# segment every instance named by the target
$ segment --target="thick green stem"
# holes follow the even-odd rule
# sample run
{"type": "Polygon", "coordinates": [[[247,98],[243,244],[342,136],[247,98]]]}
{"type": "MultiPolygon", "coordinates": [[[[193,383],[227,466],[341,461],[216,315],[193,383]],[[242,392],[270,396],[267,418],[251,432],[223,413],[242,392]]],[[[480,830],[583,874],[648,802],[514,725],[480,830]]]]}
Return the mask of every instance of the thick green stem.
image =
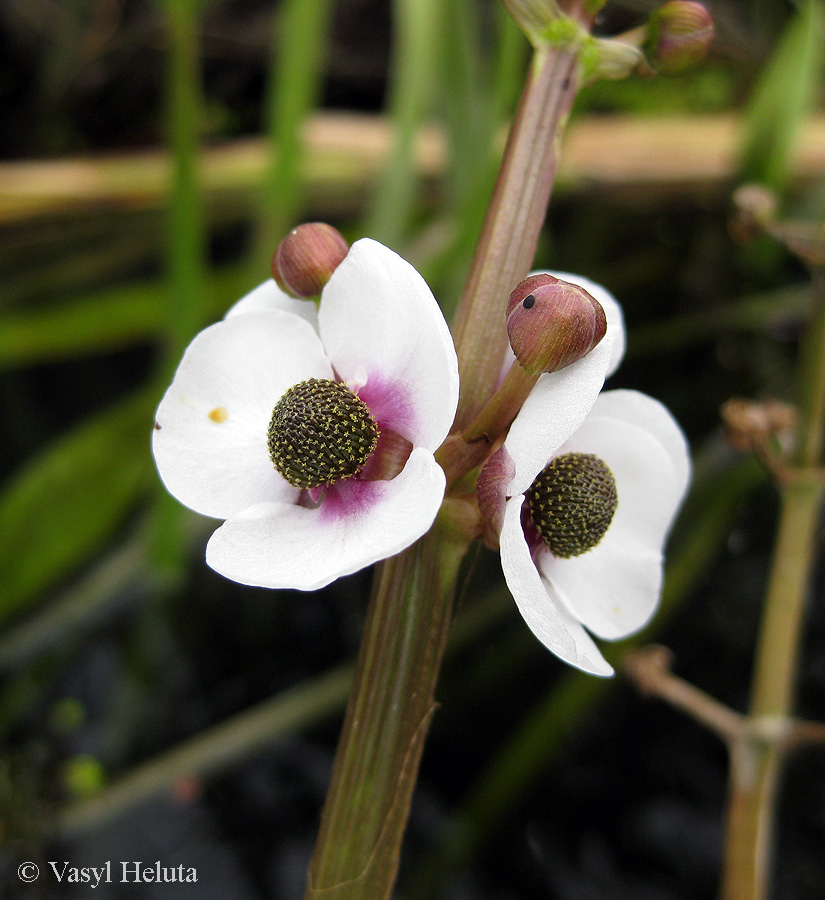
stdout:
{"type": "Polygon", "coordinates": [[[731,745],[731,770],[727,814],[727,831],[724,852],[724,877],[721,894],[722,900],[752,900],[767,896],[766,875],[770,853],[772,811],[774,805],[781,759],[776,749],[766,744],[756,743],[750,735],[745,735],[731,745]]]}
{"type": "Polygon", "coordinates": [[[544,47],[535,52],[508,143],[501,169],[453,326],[461,375],[461,396],[456,421],[458,429],[472,421],[494,390],[499,378],[507,341],[504,319],[506,301],[516,284],[526,276],[532,264],[557,168],[560,142],[579,84],[579,64],[576,50],[562,47],[544,47]]]}
{"type": "Polygon", "coordinates": [[[380,900],[389,896],[395,879],[401,843],[425,739],[434,709],[434,690],[448,632],[458,567],[468,545],[451,541],[438,525],[404,553],[383,563],[375,581],[353,685],[309,877],[306,900],[380,900]]]}
{"type": "Polygon", "coordinates": [[[800,403],[795,467],[782,489],[782,506],[765,603],[754,672],[749,718],[752,726],[732,743],[722,900],[764,900],[767,896],[775,801],[786,750],[785,733],[789,727],[806,599],[817,547],[816,539],[825,484],[817,467],[821,466],[825,415],[825,283],[822,270],[815,272],[812,312],[801,355],[800,403]]]}
{"type": "Polygon", "coordinates": [[[817,477],[791,482],[783,491],[781,513],[758,648],[753,683],[750,716],[751,722],[772,724],[776,730],[775,740],[765,740],[757,731],[747,730],[732,744],[722,900],[764,900],[768,895],[768,883],[775,802],[779,777],[786,752],[782,737],[792,710],[795,675],[810,573],[815,557],[816,539],[824,485],[817,477]]]}

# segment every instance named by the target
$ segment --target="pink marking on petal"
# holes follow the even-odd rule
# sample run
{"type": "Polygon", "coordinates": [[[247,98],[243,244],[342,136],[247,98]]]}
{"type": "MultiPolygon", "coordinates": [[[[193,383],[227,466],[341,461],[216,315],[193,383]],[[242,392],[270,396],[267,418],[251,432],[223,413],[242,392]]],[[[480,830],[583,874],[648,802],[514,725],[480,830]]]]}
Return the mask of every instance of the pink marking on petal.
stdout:
{"type": "Polygon", "coordinates": [[[347,519],[356,519],[361,517],[381,501],[385,490],[386,482],[374,481],[360,481],[355,478],[343,480],[329,486],[318,511],[321,522],[326,522],[347,519]]]}
{"type": "Polygon", "coordinates": [[[413,437],[417,426],[417,418],[413,404],[404,385],[397,382],[388,381],[372,372],[366,382],[358,391],[358,395],[368,406],[380,429],[383,427],[396,432],[414,443],[413,437]]]}

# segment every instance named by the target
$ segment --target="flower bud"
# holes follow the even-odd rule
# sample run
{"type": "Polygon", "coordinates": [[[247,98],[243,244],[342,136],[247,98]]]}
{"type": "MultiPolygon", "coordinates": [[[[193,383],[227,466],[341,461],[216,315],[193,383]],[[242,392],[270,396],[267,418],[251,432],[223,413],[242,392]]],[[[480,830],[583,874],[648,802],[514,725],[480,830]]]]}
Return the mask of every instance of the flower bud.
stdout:
{"type": "Polygon", "coordinates": [[[638,47],[619,38],[596,38],[591,36],[583,46],[581,55],[583,70],[583,82],[587,84],[597,80],[620,80],[639,70],[641,65],[646,65],[642,51],[638,47]]]}
{"type": "Polygon", "coordinates": [[[507,308],[507,328],[511,346],[521,366],[530,374],[557,371],[582,358],[599,343],[606,333],[607,325],[605,313],[600,303],[582,288],[547,274],[529,276],[517,286],[511,294],[507,308]]]}
{"type": "Polygon", "coordinates": [[[702,5],[692,0],[669,0],[651,14],[647,27],[648,32],[645,48],[648,59],[657,71],[666,75],[679,75],[696,65],[704,58],[713,40],[714,28],[710,14],[702,5]]]}
{"type": "Polygon", "coordinates": [[[294,297],[307,298],[317,296],[329,280],[334,271],[347,255],[349,247],[342,235],[333,227],[325,223],[307,223],[296,227],[280,243],[272,259],[272,276],[281,289],[294,297]]]}

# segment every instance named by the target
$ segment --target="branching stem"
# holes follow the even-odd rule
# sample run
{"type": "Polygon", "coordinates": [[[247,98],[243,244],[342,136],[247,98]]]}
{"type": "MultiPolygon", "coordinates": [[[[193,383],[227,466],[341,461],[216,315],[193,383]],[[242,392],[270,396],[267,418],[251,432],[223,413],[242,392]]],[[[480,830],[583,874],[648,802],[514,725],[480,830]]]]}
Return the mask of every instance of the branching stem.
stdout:
{"type": "MultiPolygon", "coordinates": [[[[781,485],[781,510],[754,669],[749,723],[773,722],[780,733],[791,733],[794,689],[807,593],[816,551],[816,537],[825,486],[819,474],[825,431],[825,269],[815,269],[811,314],[801,353],[797,440],[795,458],[796,475],[781,485]]],[[[765,900],[769,891],[770,855],[778,782],[786,754],[794,741],[761,739],[757,729],[748,728],[732,746],[723,878],[721,900],[765,900]]]]}

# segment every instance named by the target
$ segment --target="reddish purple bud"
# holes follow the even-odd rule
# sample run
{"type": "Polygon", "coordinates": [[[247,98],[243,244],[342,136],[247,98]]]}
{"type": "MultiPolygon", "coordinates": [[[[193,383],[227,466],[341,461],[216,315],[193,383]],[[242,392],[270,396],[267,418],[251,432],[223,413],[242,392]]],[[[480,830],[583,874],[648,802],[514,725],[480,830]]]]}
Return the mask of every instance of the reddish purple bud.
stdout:
{"type": "Polygon", "coordinates": [[[705,57],[714,37],[714,26],[710,14],[704,6],[692,0],[669,0],[652,13],[647,26],[648,33],[645,45],[645,52],[651,64],[659,73],[667,75],[679,75],[696,65],[705,57]]]}
{"type": "Polygon", "coordinates": [[[557,371],[579,360],[597,345],[605,335],[607,327],[606,316],[600,303],[581,287],[546,274],[530,276],[519,284],[511,294],[507,308],[507,328],[511,346],[521,366],[530,374],[557,371]]]}
{"type": "Polygon", "coordinates": [[[334,271],[347,255],[349,247],[342,235],[333,227],[325,223],[307,223],[294,228],[277,248],[272,260],[272,276],[281,289],[294,297],[307,298],[317,296],[329,280],[334,271]]]}
{"type": "Polygon", "coordinates": [[[529,295],[537,288],[560,283],[560,279],[546,273],[540,273],[529,276],[519,283],[511,293],[508,302],[506,310],[506,315],[508,319],[514,308],[520,304],[529,295]]]}

